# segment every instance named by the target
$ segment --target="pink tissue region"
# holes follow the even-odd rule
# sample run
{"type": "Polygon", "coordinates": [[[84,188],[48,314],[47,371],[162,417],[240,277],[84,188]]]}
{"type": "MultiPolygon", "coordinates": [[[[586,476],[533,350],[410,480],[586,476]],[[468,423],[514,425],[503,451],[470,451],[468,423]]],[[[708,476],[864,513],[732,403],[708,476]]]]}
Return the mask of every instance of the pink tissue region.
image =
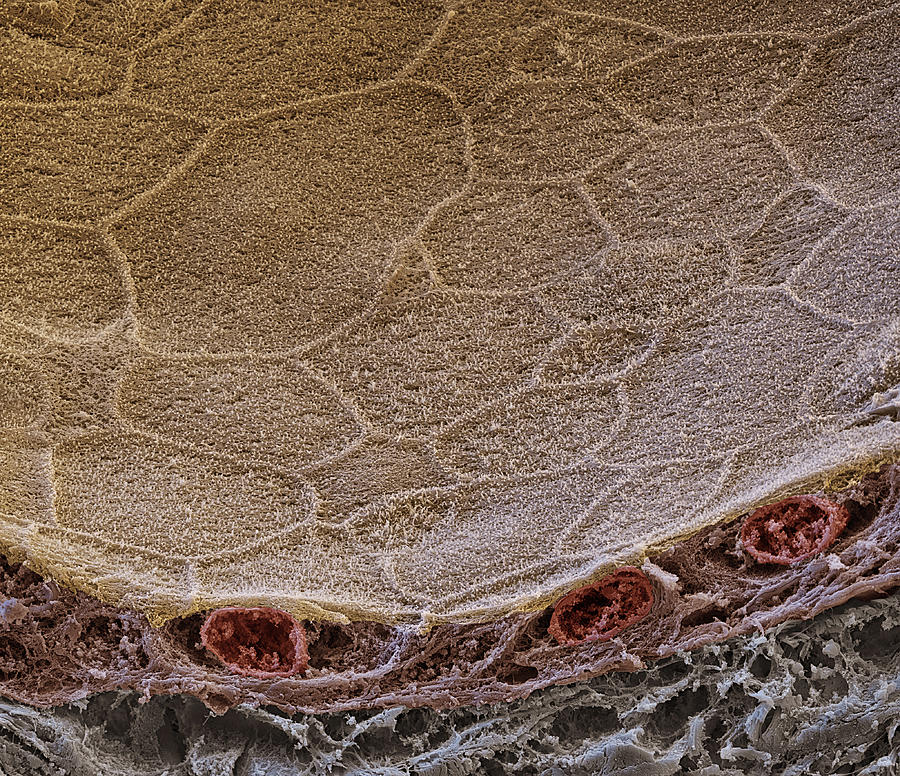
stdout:
{"type": "Polygon", "coordinates": [[[202,645],[215,655],[232,671],[241,675],[263,678],[284,677],[304,672],[308,664],[307,643],[303,627],[292,615],[280,610],[264,607],[249,608],[227,607],[210,612],[200,631],[202,645]]]}
{"type": "Polygon", "coordinates": [[[559,643],[569,645],[583,642],[608,640],[647,615],[654,601],[652,586],[647,576],[636,567],[625,566],[595,583],[572,591],[556,604],[549,626],[548,631],[559,643]]]}
{"type": "Polygon", "coordinates": [[[757,563],[789,565],[817,554],[831,546],[844,529],[849,519],[848,510],[842,505],[820,496],[800,495],[761,507],[744,520],[741,532],[741,540],[744,548],[757,563]]]}

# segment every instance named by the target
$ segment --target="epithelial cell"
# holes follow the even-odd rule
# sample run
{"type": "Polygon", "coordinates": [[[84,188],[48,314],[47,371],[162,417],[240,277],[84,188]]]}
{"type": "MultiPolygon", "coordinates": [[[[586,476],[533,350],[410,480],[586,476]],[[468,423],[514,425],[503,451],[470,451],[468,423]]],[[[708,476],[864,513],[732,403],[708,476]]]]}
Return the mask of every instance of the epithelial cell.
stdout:
{"type": "Polygon", "coordinates": [[[900,319],[886,325],[884,320],[857,326],[820,361],[808,382],[804,395],[809,411],[820,417],[831,416],[843,424],[868,422],[867,414],[878,407],[878,397],[886,395],[900,384],[900,319]]]}
{"type": "Polygon", "coordinates": [[[571,11],[619,17],[635,23],[655,26],[684,37],[721,35],[725,33],[740,33],[775,30],[783,32],[826,33],[848,24],[864,13],[889,6],[891,0],[808,0],[802,3],[786,3],[781,0],[758,0],[752,3],[735,4],[727,3],[711,3],[706,0],[684,0],[676,4],[666,0],[563,0],[553,5],[571,11]]]}
{"type": "Polygon", "coordinates": [[[506,476],[527,472],[556,469],[584,460],[593,451],[612,439],[623,411],[616,393],[608,387],[589,384],[541,387],[520,392],[511,400],[509,396],[463,416],[436,438],[435,446],[439,460],[455,471],[474,476],[488,474],[506,476]]]}
{"type": "Polygon", "coordinates": [[[772,203],[761,223],[740,241],[740,258],[737,272],[740,282],[746,285],[774,286],[786,281],[792,270],[813,252],[815,245],[837,226],[846,215],[846,211],[829,201],[820,193],[813,189],[801,187],[790,191],[772,203]]]}
{"type": "Polygon", "coordinates": [[[444,199],[464,182],[464,136],[461,121],[449,98],[437,89],[397,84],[375,91],[325,100],[223,130],[189,172],[126,217],[115,233],[128,257],[134,279],[139,335],[147,349],[159,352],[287,351],[321,337],[371,304],[395,258],[393,239],[413,232],[430,207],[444,199]]]}
{"type": "Polygon", "coordinates": [[[476,166],[487,176],[513,180],[536,180],[573,175],[589,169],[614,152],[626,140],[637,137],[637,132],[630,120],[609,101],[603,89],[595,85],[548,80],[511,83],[473,112],[473,128],[476,139],[474,154],[476,166]]]}
{"type": "Polygon", "coordinates": [[[42,376],[22,358],[0,352],[0,428],[36,428],[42,423],[48,411],[46,390],[42,376]]]}
{"type": "Polygon", "coordinates": [[[25,0],[21,2],[4,3],[4,7],[0,9],[0,24],[10,24],[32,34],[47,34],[58,33],[66,29],[74,17],[76,6],[75,0],[50,0],[46,2],[38,2],[34,0],[25,0]]]}
{"type": "Polygon", "coordinates": [[[842,200],[855,206],[864,206],[880,200],[886,192],[896,191],[900,178],[895,129],[900,97],[893,68],[900,50],[900,12],[895,8],[891,12],[875,16],[822,42],[811,55],[803,71],[790,90],[765,118],[766,123],[788,149],[794,161],[808,177],[832,191],[842,200]]]}
{"type": "Polygon", "coordinates": [[[485,3],[476,1],[460,3],[449,17],[447,27],[437,44],[425,53],[419,65],[412,73],[415,77],[444,84],[456,94],[464,105],[468,106],[479,99],[504,76],[511,72],[517,43],[525,27],[537,23],[546,13],[538,3],[485,3]]]}
{"type": "Polygon", "coordinates": [[[793,497],[759,508],[746,519],[741,529],[741,540],[744,548],[757,562],[782,565],[788,565],[810,557],[827,549],[842,532],[849,518],[849,513],[845,507],[822,497],[807,495],[793,497]]]}
{"type": "Polygon", "coordinates": [[[51,39],[28,35],[21,31],[9,27],[0,31],[0,61],[16,63],[11,67],[4,67],[4,75],[0,88],[0,96],[5,99],[50,101],[95,97],[112,91],[123,76],[128,61],[123,57],[100,52],[75,44],[64,45],[51,39]]]}
{"type": "Polygon", "coordinates": [[[371,317],[310,353],[307,360],[348,395],[354,396],[358,408],[375,426],[396,433],[420,434],[434,432],[458,419],[466,411],[484,405],[512,388],[521,380],[521,374],[536,366],[546,349],[562,331],[562,324],[533,300],[494,299],[477,296],[460,296],[423,287],[413,298],[382,302],[371,317]]]}
{"type": "Polygon", "coordinates": [[[652,333],[648,328],[614,322],[598,322],[572,328],[566,337],[552,348],[539,370],[539,379],[542,384],[551,385],[609,379],[613,374],[623,371],[636,362],[650,350],[652,333]]]}
{"type": "Polygon", "coordinates": [[[133,91],[142,101],[165,106],[176,105],[199,114],[221,117],[248,113],[305,98],[351,90],[390,77],[408,63],[434,29],[441,14],[441,4],[432,0],[407,4],[365,3],[342,7],[314,2],[279,3],[227,1],[208,4],[194,15],[189,24],[140,54],[136,62],[133,91]]]}
{"type": "Polygon", "coordinates": [[[668,47],[621,70],[609,84],[611,95],[627,114],[641,117],[661,126],[747,120],[788,85],[799,70],[806,42],[786,36],[740,36],[682,42],[668,47]],[[666,90],[660,90],[659,83],[666,83],[666,90]]]}
{"type": "Polygon", "coordinates": [[[135,364],[124,379],[119,394],[119,407],[125,419],[135,427],[172,441],[189,439],[196,449],[230,454],[269,464],[293,467],[305,465],[338,453],[359,437],[362,430],[357,420],[338,395],[294,359],[262,360],[243,358],[224,361],[163,359],[147,358],[135,364]]]}
{"type": "Polygon", "coordinates": [[[54,451],[55,509],[61,527],[86,533],[120,548],[126,545],[138,552],[147,550],[168,556],[203,555],[254,545],[278,532],[308,523],[314,517],[316,498],[311,487],[297,477],[273,471],[260,464],[238,464],[135,435],[111,434],[90,434],[67,441],[54,451]]]}
{"type": "Polygon", "coordinates": [[[78,2],[77,7],[67,33],[94,50],[106,52],[132,51],[144,47],[160,34],[182,24],[201,4],[202,0],[106,0],[102,2],[78,2]]]}
{"type": "Polygon", "coordinates": [[[33,224],[0,218],[0,317],[9,319],[41,336],[72,343],[96,338],[104,329],[123,316],[127,303],[127,293],[115,260],[108,247],[96,233],[84,230],[33,224]]]}
{"type": "Polygon", "coordinates": [[[651,609],[654,599],[651,583],[644,573],[635,567],[624,566],[596,583],[574,590],[557,603],[547,631],[561,644],[574,644],[587,641],[601,641],[613,638],[626,628],[645,617],[651,609]]]}
{"type": "Polygon", "coordinates": [[[308,664],[308,654],[304,629],[294,617],[280,610],[264,607],[249,608],[228,607],[212,611],[201,628],[201,640],[204,646],[221,660],[231,670],[242,675],[266,678],[291,675],[304,672],[308,664]]]}
{"type": "Polygon", "coordinates": [[[825,312],[859,323],[881,321],[889,324],[900,316],[900,293],[898,293],[897,268],[900,263],[900,226],[896,219],[896,205],[887,205],[857,213],[840,226],[812,253],[808,263],[801,265],[789,280],[797,295],[825,312]]]}
{"type": "Polygon", "coordinates": [[[4,133],[4,143],[0,158],[0,173],[4,180],[4,196],[0,203],[1,212],[30,217],[85,221],[106,215],[159,182],[187,153],[204,132],[204,127],[196,121],[163,115],[143,107],[99,103],[58,106],[36,106],[27,109],[0,107],[0,120],[4,133]]]}
{"type": "MultiPolygon", "coordinates": [[[[630,416],[620,435],[619,454],[626,456],[640,450],[642,456],[696,457],[701,449],[713,454],[769,439],[777,439],[798,420],[799,398],[810,381],[810,374],[833,347],[847,337],[845,331],[792,304],[790,298],[779,291],[728,292],[707,305],[703,314],[682,321],[668,330],[652,355],[629,374],[625,382],[629,392],[630,416]]],[[[766,455],[780,454],[781,442],[768,447],[766,455]]]]}
{"type": "Polygon", "coordinates": [[[620,235],[641,235],[643,239],[712,238],[746,229],[762,216],[767,203],[791,184],[791,174],[784,160],[759,127],[747,124],[673,130],[651,134],[649,141],[636,143],[596,168],[586,179],[588,190],[602,215],[620,235]]]}
{"type": "MultiPolygon", "coordinates": [[[[45,448],[20,446],[16,439],[16,432],[0,433],[0,514],[13,519],[12,529],[14,533],[21,520],[30,524],[52,524],[54,520],[52,502],[53,494],[50,452],[45,448]]],[[[4,534],[7,524],[1,524],[0,535],[4,534]]],[[[0,392],[0,404],[2,404],[2,392],[0,392]]]]}
{"type": "Polygon", "coordinates": [[[613,327],[670,328],[671,322],[684,310],[708,308],[710,298],[727,285],[731,261],[727,245],[722,240],[656,240],[618,246],[594,257],[540,293],[553,310],[568,318],[589,323],[595,322],[613,327]]]}
{"type": "Polygon", "coordinates": [[[609,243],[603,228],[593,217],[574,186],[537,187],[517,184],[482,184],[441,210],[430,223],[423,236],[435,270],[442,282],[451,287],[479,291],[487,289],[495,293],[526,292],[568,277],[609,243]]]}
{"type": "Polygon", "coordinates": [[[531,78],[574,77],[581,81],[603,78],[612,70],[640,57],[665,44],[664,36],[645,27],[625,21],[591,15],[564,14],[553,16],[526,33],[517,49],[514,64],[515,70],[531,78]]]}

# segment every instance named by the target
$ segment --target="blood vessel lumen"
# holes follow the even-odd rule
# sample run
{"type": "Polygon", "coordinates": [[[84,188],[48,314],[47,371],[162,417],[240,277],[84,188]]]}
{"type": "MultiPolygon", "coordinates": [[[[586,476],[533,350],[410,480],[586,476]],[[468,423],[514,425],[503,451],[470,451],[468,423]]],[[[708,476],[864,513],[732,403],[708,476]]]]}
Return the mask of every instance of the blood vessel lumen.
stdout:
{"type": "Polygon", "coordinates": [[[309,662],[305,633],[301,624],[290,613],[267,607],[226,607],[210,612],[201,629],[201,643],[235,673],[262,678],[288,676],[305,671],[309,662]]]}
{"type": "Polygon", "coordinates": [[[844,506],[821,496],[799,495],[760,507],[745,519],[741,531],[742,546],[757,563],[789,565],[817,554],[829,548],[843,531],[849,519],[849,513],[844,506]]]}
{"type": "Polygon", "coordinates": [[[576,644],[582,642],[608,640],[647,615],[653,603],[653,594],[651,582],[642,571],[632,566],[624,566],[595,583],[574,590],[561,599],[556,605],[547,631],[561,644],[576,644]]]}

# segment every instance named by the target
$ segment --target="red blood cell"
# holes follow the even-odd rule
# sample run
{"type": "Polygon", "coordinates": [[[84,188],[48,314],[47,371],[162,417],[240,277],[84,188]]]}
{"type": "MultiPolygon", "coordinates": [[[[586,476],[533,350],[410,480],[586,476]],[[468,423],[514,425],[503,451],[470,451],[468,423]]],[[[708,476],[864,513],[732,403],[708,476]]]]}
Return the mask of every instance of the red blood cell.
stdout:
{"type": "Polygon", "coordinates": [[[283,611],[265,607],[248,608],[236,607],[226,607],[210,612],[201,629],[201,639],[203,646],[213,653],[231,670],[242,675],[264,678],[288,676],[306,670],[308,663],[308,653],[304,629],[294,617],[283,611]]]}
{"type": "Polygon", "coordinates": [[[820,496],[802,495],[789,498],[759,508],[746,518],[741,529],[741,539],[744,549],[759,563],[788,565],[810,557],[827,549],[843,531],[849,518],[847,508],[820,496]]]}
{"type": "Polygon", "coordinates": [[[649,612],[653,602],[653,593],[650,581],[644,573],[632,566],[625,566],[595,583],[572,591],[560,600],[556,605],[547,631],[561,644],[570,644],[611,639],[629,626],[643,618],[649,612]]]}

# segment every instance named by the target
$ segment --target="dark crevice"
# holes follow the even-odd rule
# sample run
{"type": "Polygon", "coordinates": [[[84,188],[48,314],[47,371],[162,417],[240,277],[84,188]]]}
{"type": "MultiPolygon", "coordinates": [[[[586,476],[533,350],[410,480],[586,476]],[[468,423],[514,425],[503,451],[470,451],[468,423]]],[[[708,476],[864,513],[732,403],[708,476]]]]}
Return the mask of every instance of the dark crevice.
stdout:
{"type": "Polygon", "coordinates": [[[835,548],[836,552],[852,542],[853,538],[872,524],[879,514],[879,503],[869,503],[865,504],[852,500],[847,500],[844,505],[848,509],[849,519],[840,539],[835,548]]]}
{"type": "Polygon", "coordinates": [[[682,619],[681,625],[683,629],[686,629],[715,622],[727,622],[730,613],[723,607],[714,605],[710,607],[692,612],[682,619]]]}
{"type": "Polygon", "coordinates": [[[535,667],[515,664],[511,664],[498,674],[498,679],[502,682],[509,685],[518,685],[536,679],[540,673],[535,667]]]}
{"type": "Polygon", "coordinates": [[[156,733],[158,748],[162,761],[167,765],[174,766],[183,762],[187,752],[187,745],[182,735],[175,711],[171,708],[166,708],[163,715],[163,723],[158,729],[156,733]]]}
{"type": "Polygon", "coordinates": [[[679,692],[676,696],[661,704],[657,709],[653,719],[654,728],[656,733],[665,739],[676,736],[683,726],[685,720],[708,708],[709,700],[709,693],[706,687],[701,686],[695,689],[686,689],[679,692]]]}
{"type": "Polygon", "coordinates": [[[900,650],[900,625],[891,627],[885,630],[883,620],[877,618],[856,629],[852,633],[853,639],[857,643],[860,656],[866,660],[881,664],[891,662],[900,650]]]}
{"type": "Polygon", "coordinates": [[[560,711],[555,718],[549,730],[549,734],[568,746],[576,745],[599,734],[614,731],[619,725],[619,718],[617,713],[613,708],[601,707],[572,707],[560,711]]]}
{"type": "Polygon", "coordinates": [[[768,677],[772,668],[771,660],[763,654],[758,654],[753,660],[750,665],[749,668],[750,673],[758,679],[764,679],[768,677]]]}

